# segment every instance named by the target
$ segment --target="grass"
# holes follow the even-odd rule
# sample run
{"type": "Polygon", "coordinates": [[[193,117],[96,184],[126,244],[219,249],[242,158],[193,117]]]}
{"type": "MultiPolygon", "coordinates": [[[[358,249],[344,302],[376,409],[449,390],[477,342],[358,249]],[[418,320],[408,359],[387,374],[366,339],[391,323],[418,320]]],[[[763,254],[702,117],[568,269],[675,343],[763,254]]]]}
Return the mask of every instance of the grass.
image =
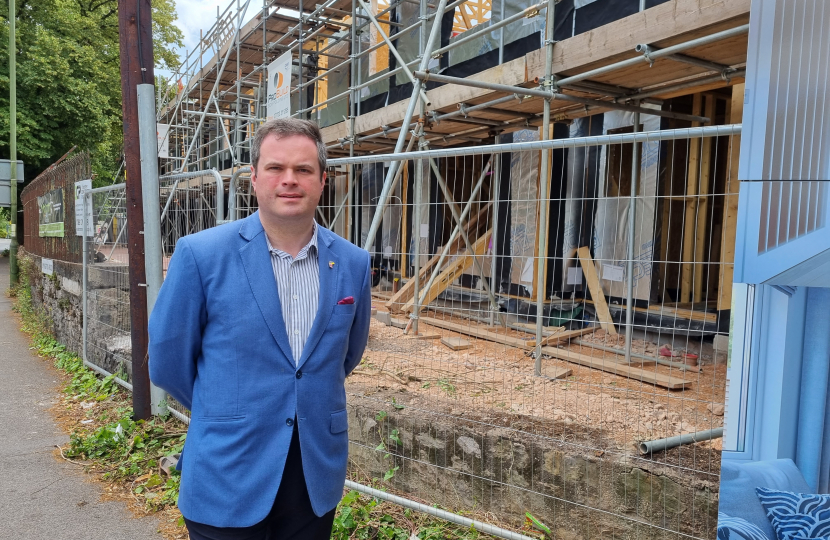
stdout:
{"type": "MultiPolygon", "coordinates": [[[[114,381],[114,375],[103,378],[85,366],[81,358],[56,341],[50,332],[47,317],[36,309],[32,300],[29,278],[32,270],[32,261],[24,256],[21,260],[20,284],[9,291],[15,302],[15,310],[21,317],[23,331],[30,337],[32,350],[41,357],[50,359],[65,375],[61,390],[63,398],[57,416],[70,433],[70,443],[60,450],[63,458],[84,467],[86,471],[115,487],[114,491],[128,496],[145,514],[163,512],[171,526],[161,530],[169,538],[185,538],[184,523],[176,507],[179,493],[180,476],[177,471],[163,472],[159,466],[161,458],[181,451],[186,437],[186,426],[170,416],[157,417],[149,421],[132,420],[131,395],[114,381]]],[[[352,491],[345,494],[338,506],[331,536],[332,540],[373,539],[399,540],[478,540],[492,537],[480,533],[473,528],[466,528],[352,491]]],[[[378,489],[384,489],[397,467],[380,478],[361,479],[378,489]]],[[[450,395],[456,389],[446,381],[439,381],[439,385],[450,395]]],[[[390,443],[401,444],[396,429],[389,434],[390,443]]],[[[381,422],[388,414],[380,410],[376,419],[381,422]]]]}

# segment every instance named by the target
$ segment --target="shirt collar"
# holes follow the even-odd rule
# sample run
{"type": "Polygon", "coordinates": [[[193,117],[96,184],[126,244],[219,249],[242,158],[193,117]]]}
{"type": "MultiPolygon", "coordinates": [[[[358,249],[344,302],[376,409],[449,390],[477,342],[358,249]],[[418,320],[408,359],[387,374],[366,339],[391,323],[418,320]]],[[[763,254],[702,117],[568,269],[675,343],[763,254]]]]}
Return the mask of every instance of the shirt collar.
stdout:
{"type": "MultiPolygon", "coordinates": [[[[313,232],[312,237],[308,243],[302,248],[295,259],[296,260],[304,258],[313,251],[316,254],[318,243],[318,226],[315,219],[313,221],[313,232]]],[[[291,258],[290,254],[287,253],[272,246],[266,234],[266,241],[269,252],[283,258],[291,258]]]]}

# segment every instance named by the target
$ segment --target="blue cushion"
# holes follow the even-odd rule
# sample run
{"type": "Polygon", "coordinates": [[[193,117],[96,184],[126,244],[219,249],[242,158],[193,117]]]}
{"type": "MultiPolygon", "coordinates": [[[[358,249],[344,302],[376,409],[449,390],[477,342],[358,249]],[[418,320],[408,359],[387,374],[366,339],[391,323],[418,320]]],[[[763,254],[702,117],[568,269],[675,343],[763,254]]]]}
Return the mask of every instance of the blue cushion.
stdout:
{"type": "Polygon", "coordinates": [[[756,491],[759,499],[777,535],[779,540],[793,540],[797,538],[818,538],[830,536],[830,495],[798,493],[758,487],[756,491]]]}
{"type": "Polygon", "coordinates": [[[718,540],[770,540],[760,528],[753,524],[741,518],[729,516],[719,512],[718,516],[717,533],[718,540]]]}
{"type": "Polygon", "coordinates": [[[719,511],[730,516],[743,518],[761,529],[769,539],[776,540],[776,535],[755,492],[755,487],[764,487],[781,490],[800,492],[807,492],[811,490],[792,460],[786,459],[752,462],[724,459],[722,463],[719,499],[719,511]]]}

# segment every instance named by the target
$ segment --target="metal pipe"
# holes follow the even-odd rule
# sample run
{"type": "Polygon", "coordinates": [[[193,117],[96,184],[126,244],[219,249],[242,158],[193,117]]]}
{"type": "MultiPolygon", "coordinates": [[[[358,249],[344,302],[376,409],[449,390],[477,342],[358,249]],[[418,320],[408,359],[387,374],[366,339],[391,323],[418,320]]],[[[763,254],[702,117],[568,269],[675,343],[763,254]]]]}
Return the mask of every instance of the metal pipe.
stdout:
{"type": "MultiPolygon", "coordinates": [[[[153,84],[138,84],[137,89],[137,96],[141,169],[141,177],[143,213],[144,252],[147,316],[150,316],[163,281],[161,233],[161,222],[159,212],[159,193],[157,131],[155,104],[155,90],[153,84]]],[[[163,414],[165,410],[164,403],[166,392],[150,382],[150,396],[151,414],[156,415],[163,414]]]]}
{"type": "MultiPolygon", "coordinates": [[[[616,99],[623,101],[639,99],[645,99],[654,96],[673,92],[693,87],[712,82],[716,82],[724,80],[723,75],[716,75],[676,84],[663,86],[655,89],[636,93],[637,94],[622,96],[616,99]]],[[[744,78],[746,74],[745,68],[728,74],[729,78],[744,78]]]]}
{"type": "Polygon", "coordinates": [[[647,109],[605,101],[540,90],[474,80],[470,79],[433,74],[421,71],[416,71],[413,76],[426,82],[432,81],[486,89],[501,92],[540,97],[548,99],[565,101],[629,112],[639,112],[664,117],[704,123],[709,123],[709,118],[655,109],[647,109]]]}
{"type": "Polygon", "coordinates": [[[16,94],[16,15],[15,0],[9,0],[9,45],[8,49],[9,61],[9,93],[10,153],[10,222],[11,242],[9,251],[10,265],[10,285],[15,286],[19,281],[19,276],[17,230],[18,198],[17,165],[17,117],[16,94]]]}
{"type": "Polygon", "coordinates": [[[88,191],[82,188],[81,194],[82,200],[83,223],[82,228],[82,247],[83,251],[82,260],[82,359],[87,362],[88,356],[87,348],[88,334],[88,253],[89,249],[88,240],[88,226],[91,221],[88,217],[91,210],[91,196],[88,191]]]}
{"type": "MultiPolygon", "coordinates": [[[[499,205],[501,174],[501,154],[494,154],[494,166],[492,188],[493,195],[492,202],[493,213],[492,226],[492,232],[490,240],[491,248],[491,268],[490,272],[491,280],[490,284],[495,294],[498,294],[500,285],[497,281],[497,256],[498,244],[497,242],[499,222],[499,205]]],[[[496,313],[491,310],[489,323],[491,326],[495,325],[495,321],[496,313]]],[[[494,142],[498,144],[502,135],[496,134],[494,142]]]]}
{"type": "MultiPolygon", "coordinates": [[[[187,161],[199,136],[207,111],[207,106],[205,106],[188,149],[183,157],[183,161],[181,167],[179,168],[179,172],[183,171],[187,165],[187,161]]],[[[208,105],[211,99],[213,99],[219,86],[220,81],[230,56],[231,48],[229,47],[223,60],[221,68],[217,72],[216,79],[208,97],[208,105]]],[[[238,34],[240,31],[241,18],[236,27],[235,33],[238,34]]],[[[246,0],[245,5],[246,10],[250,1],[250,0],[246,0]]]]}
{"type": "MultiPolygon", "coordinates": [[[[552,155],[550,149],[541,153],[539,205],[540,205],[538,233],[538,242],[539,255],[537,259],[535,294],[536,294],[536,344],[541,343],[543,338],[544,308],[544,302],[546,294],[546,265],[548,246],[548,220],[550,208],[549,194],[550,176],[550,162],[552,155]]],[[[555,4],[554,0],[548,0],[545,30],[545,78],[541,85],[549,88],[553,85],[552,72],[554,17],[555,4]]],[[[543,118],[541,131],[540,142],[552,138],[550,132],[550,99],[545,99],[543,106],[543,118]]],[[[534,372],[536,376],[542,376],[542,354],[537,354],[535,360],[534,372]]]]}
{"type": "Polygon", "coordinates": [[[695,443],[723,437],[724,428],[720,427],[713,429],[680,435],[651,441],[640,442],[638,446],[640,453],[644,455],[663,450],[667,450],[684,444],[695,443]]]}
{"type": "Polygon", "coordinates": [[[252,166],[246,166],[238,169],[233,173],[230,179],[229,184],[228,221],[234,221],[239,219],[238,212],[236,205],[236,196],[237,182],[240,176],[246,173],[250,174],[252,171],[252,166]]]}
{"type": "Polygon", "coordinates": [[[684,50],[712,43],[749,32],[749,24],[745,24],[737,27],[682,43],[662,49],[649,56],[648,58],[642,55],[569,77],[557,81],[557,86],[564,86],[623,68],[639,64],[643,62],[652,62],[657,59],[672,55],[684,50]]]}
{"type": "MultiPolygon", "coordinates": [[[[636,222],[636,198],[639,181],[641,157],[639,143],[635,142],[632,146],[631,184],[630,189],[628,215],[628,228],[626,274],[626,302],[625,347],[624,351],[626,363],[631,363],[631,354],[633,323],[633,280],[636,222]]],[[[639,131],[640,113],[635,113],[633,121],[633,134],[639,131]]]]}
{"type": "Polygon", "coordinates": [[[687,128],[607,135],[600,135],[566,139],[557,139],[516,143],[505,143],[494,145],[433,149],[405,154],[398,152],[387,154],[377,154],[351,157],[335,158],[328,161],[330,166],[387,161],[401,161],[410,159],[456,157],[487,154],[569,148],[578,148],[603,145],[641,143],[682,139],[741,135],[741,124],[732,124],[687,128]]]}
{"type": "MultiPolygon", "coordinates": [[[[364,248],[368,251],[373,242],[381,221],[383,209],[387,202],[391,189],[391,185],[400,162],[395,160],[391,165],[378,201],[377,208],[368,232],[364,248]]],[[[429,58],[429,54],[440,31],[441,25],[441,17],[436,17],[421,59],[420,72],[427,68],[429,58]]],[[[417,101],[416,99],[420,93],[422,84],[420,80],[414,82],[412,94],[401,125],[408,126],[411,121],[417,101]]],[[[405,132],[401,131],[395,147],[395,153],[401,152],[405,138],[405,132]]],[[[448,0],[440,0],[437,12],[443,13],[448,0]]]]}
{"type": "Polygon", "coordinates": [[[133,393],[133,385],[116,376],[102,368],[84,359],[83,364],[94,371],[105,377],[113,376],[112,380],[129,391],[133,393]]]}
{"type": "MultiPolygon", "coordinates": [[[[706,69],[710,71],[715,71],[721,73],[727,72],[728,70],[732,69],[729,65],[721,64],[704,60],[678,53],[666,56],[665,58],[676,61],[692,65],[706,69]]],[[[644,44],[640,44],[635,47],[636,52],[643,54],[647,58],[652,58],[654,54],[663,49],[650,45],[644,44]]]]}
{"type": "Polygon", "coordinates": [[[352,489],[373,497],[383,500],[460,525],[466,528],[474,528],[476,531],[509,540],[535,540],[534,538],[479,521],[463,517],[453,513],[428,505],[420,503],[357,483],[346,479],[345,485],[348,489],[352,489]]]}

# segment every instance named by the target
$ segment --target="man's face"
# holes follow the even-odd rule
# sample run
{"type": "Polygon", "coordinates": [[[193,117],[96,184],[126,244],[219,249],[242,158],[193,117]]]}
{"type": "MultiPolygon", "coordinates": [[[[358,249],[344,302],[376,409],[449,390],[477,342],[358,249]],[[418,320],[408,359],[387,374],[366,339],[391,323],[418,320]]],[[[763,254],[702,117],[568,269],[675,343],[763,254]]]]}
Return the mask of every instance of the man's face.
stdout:
{"type": "Polygon", "coordinates": [[[304,221],[312,218],[320,199],[327,175],[320,170],[316,144],[309,138],[297,135],[280,138],[270,135],[262,142],[258,164],[251,176],[251,181],[258,200],[260,212],[271,222],[300,220],[304,221]]]}

